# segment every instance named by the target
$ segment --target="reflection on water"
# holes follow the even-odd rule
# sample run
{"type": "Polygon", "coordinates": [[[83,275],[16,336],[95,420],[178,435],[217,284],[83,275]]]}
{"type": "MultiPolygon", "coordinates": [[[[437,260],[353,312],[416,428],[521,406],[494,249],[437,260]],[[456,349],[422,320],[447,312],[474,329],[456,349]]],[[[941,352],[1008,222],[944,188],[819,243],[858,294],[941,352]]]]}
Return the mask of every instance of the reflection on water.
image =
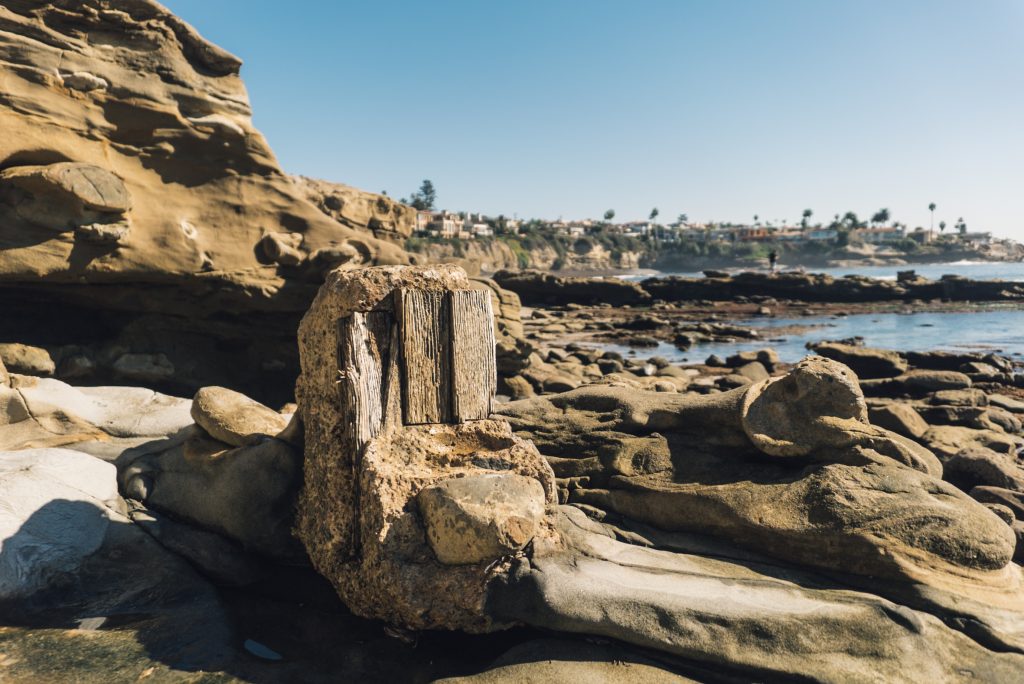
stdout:
{"type": "MultiPolygon", "coordinates": [[[[662,342],[658,347],[633,350],[636,357],[662,356],[677,363],[685,359],[691,363],[702,362],[710,353],[725,357],[738,351],[770,347],[774,348],[784,362],[795,362],[807,354],[806,343],[862,336],[867,346],[907,351],[944,350],[975,351],[994,351],[1013,356],[1024,356],[1024,309],[974,312],[867,313],[838,317],[768,318],[743,321],[745,325],[761,329],[762,339],[729,343],[713,343],[697,345],[684,352],[662,342]],[[803,332],[776,337],[772,330],[791,326],[814,326],[803,332]]],[[[614,345],[600,345],[629,355],[630,348],[614,345]]]]}

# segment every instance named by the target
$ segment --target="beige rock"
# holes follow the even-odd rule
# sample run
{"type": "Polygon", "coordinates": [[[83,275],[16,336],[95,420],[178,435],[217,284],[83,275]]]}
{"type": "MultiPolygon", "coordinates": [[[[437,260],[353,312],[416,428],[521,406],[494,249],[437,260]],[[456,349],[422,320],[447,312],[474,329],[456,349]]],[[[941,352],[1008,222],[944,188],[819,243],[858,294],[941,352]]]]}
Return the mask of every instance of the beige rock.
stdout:
{"type": "Polygon", "coordinates": [[[491,560],[520,551],[533,538],[543,517],[546,497],[543,486],[535,479],[513,474],[485,474],[449,479],[421,489],[416,499],[426,527],[427,537],[433,550],[442,563],[453,565],[471,564],[491,560]]]}
{"type": "Polygon", "coordinates": [[[49,352],[43,348],[15,343],[0,343],[0,358],[10,372],[27,375],[49,376],[54,373],[56,366],[49,352]]]}
{"type": "Polygon", "coordinates": [[[911,406],[901,403],[893,403],[869,408],[869,418],[871,423],[909,438],[919,438],[929,429],[929,425],[911,406]]]}
{"type": "Polygon", "coordinates": [[[235,391],[221,387],[206,387],[198,391],[193,400],[191,414],[196,423],[212,437],[226,444],[237,447],[255,443],[279,434],[289,425],[287,417],[235,391]]]}
{"type": "Polygon", "coordinates": [[[836,342],[826,342],[813,346],[815,353],[840,362],[851,368],[859,378],[875,378],[894,377],[900,375],[906,371],[908,367],[907,361],[894,351],[849,345],[836,342]]]}

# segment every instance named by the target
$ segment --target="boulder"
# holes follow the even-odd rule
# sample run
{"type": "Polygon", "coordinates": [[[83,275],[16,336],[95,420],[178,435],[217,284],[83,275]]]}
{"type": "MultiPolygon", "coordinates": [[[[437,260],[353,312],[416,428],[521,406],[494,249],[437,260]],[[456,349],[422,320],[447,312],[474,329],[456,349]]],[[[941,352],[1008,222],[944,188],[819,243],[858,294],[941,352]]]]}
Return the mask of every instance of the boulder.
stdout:
{"type": "Polygon", "coordinates": [[[294,521],[295,496],[301,481],[301,460],[299,455],[286,441],[270,438],[254,445],[232,448],[210,438],[193,426],[166,440],[151,442],[126,452],[118,459],[118,477],[125,496],[139,501],[151,508],[238,542],[244,549],[291,562],[301,557],[301,551],[291,532],[294,521]]]}
{"type": "Polygon", "coordinates": [[[544,490],[538,480],[514,474],[485,474],[446,480],[421,489],[416,498],[431,547],[441,562],[450,565],[470,564],[494,560],[520,551],[532,539],[543,516],[546,498],[544,490]]]}
{"type": "Polygon", "coordinates": [[[863,347],[835,342],[824,342],[812,346],[813,351],[822,356],[838,361],[851,368],[859,378],[882,378],[899,376],[907,370],[908,366],[907,362],[895,351],[863,347]]]}
{"type": "Polygon", "coordinates": [[[973,389],[959,389],[941,390],[933,393],[930,398],[930,403],[935,405],[958,406],[987,406],[989,403],[989,398],[987,394],[981,390],[972,388],[973,389]]]}
{"type": "Polygon", "coordinates": [[[779,361],[778,353],[773,349],[767,348],[764,349],[739,352],[730,356],[725,359],[725,365],[731,368],[737,368],[752,362],[758,362],[762,364],[768,372],[773,372],[779,361]]]}
{"type": "MultiPolygon", "coordinates": [[[[562,506],[556,519],[559,531],[569,550],[523,561],[507,581],[493,584],[487,603],[498,618],[525,622],[544,629],[590,635],[662,651],[696,668],[701,682],[735,675],[735,680],[777,681],[919,681],[923,677],[944,681],[1013,680],[1024,663],[1020,653],[991,651],[931,614],[892,603],[865,592],[839,590],[800,571],[783,569],[766,559],[747,557],[738,561],[734,547],[700,547],[693,537],[651,530],[627,531],[593,522],[573,507],[562,506]],[[621,535],[628,535],[636,544],[622,543],[621,535]]],[[[992,515],[996,523],[1009,533],[1009,528],[992,515]]]]}
{"type": "Polygon", "coordinates": [[[878,426],[909,438],[919,438],[929,429],[929,425],[914,408],[903,403],[894,403],[877,406],[869,406],[869,418],[871,423],[878,426]]]}
{"type": "Polygon", "coordinates": [[[971,497],[980,502],[985,503],[999,504],[1007,507],[1013,512],[1016,519],[1020,520],[1024,520],[1024,492],[999,487],[989,486],[975,486],[969,492],[971,497]]]}
{"type": "Polygon", "coordinates": [[[213,438],[231,446],[239,447],[258,442],[281,433],[288,425],[287,417],[237,392],[221,387],[206,387],[199,390],[194,397],[191,410],[191,415],[198,425],[213,438]]]}
{"type": "Polygon", "coordinates": [[[982,447],[975,446],[962,449],[944,462],[944,479],[966,492],[971,492],[976,486],[993,487],[1024,492],[1024,468],[1020,467],[1013,455],[998,452],[982,447]]]}
{"type": "Polygon", "coordinates": [[[0,348],[0,357],[5,365],[9,372],[27,375],[44,376],[51,376],[57,368],[49,352],[45,349],[17,343],[1,343],[0,348]]]}
{"type": "Polygon", "coordinates": [[[898,377],[897,381],[901,382],[910,392],[922,392],[926,393],[947,390],[957,390],[971,388],[972,380],[965,374],[955,371],[941,371],[913,370],[898,377]]]}
{"type": "Polygon", "coordinates": [[[943,460],[953,457],[963,449],[977,446],[993,450],[999,453],[1014,454],[1024,442],[1021,438],[990,430],[969,428],[960,426],[944,426],[932,426],[919,440],[943,460]]]}

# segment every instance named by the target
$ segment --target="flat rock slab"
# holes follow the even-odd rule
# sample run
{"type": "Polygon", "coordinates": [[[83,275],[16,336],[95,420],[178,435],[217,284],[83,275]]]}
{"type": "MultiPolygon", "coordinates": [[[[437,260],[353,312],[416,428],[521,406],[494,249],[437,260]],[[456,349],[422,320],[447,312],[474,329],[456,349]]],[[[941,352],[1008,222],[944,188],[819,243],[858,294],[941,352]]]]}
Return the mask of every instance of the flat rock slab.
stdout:
{"type": "Polygon", "coordinates": [[[116,472],[114,466],[85,454],[63,449],[29,449],[0,452],[0,599],[23,597],[62,581],[77,570],[83,561],[100,547],[106,533],[111,513],[110,504],[117,499],[116,472]]]}

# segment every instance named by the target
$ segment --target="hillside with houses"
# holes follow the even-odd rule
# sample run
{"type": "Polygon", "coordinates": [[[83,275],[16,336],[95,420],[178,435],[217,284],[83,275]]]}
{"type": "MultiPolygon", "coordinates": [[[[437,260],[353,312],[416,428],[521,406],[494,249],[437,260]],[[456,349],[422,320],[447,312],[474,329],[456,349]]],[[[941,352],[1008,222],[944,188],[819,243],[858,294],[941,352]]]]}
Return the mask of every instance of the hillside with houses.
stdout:
{"type": "Polygon", "coordinates": [[[970,229],[962,217],[949,226],[944,220],[933,226],[912,228],[894,220],[884,208],[865,221],[852,212],[836,216],[829,222],[812,222],[809,209],[798,224],[756,220],[750,223],[716,222],[690,222],[684,214],[672,223],[658,223],[656,209],[648,220],[616,222],[610,209],[602,219],[559,220],[523,219],[464,212],[417,210],[414,231],[406,246],[410,251],[429,254],[432,258],[469,261],[484,271],[518,267],[570,271],[627,270],[641,268],[677,270],[761,265],[773,250],[788,264],[810,266],[918,263],[962,259],[1017,261],[1024,258],[1024,247],[1014,241],[993,236],[991,232],[970,229]]]}

